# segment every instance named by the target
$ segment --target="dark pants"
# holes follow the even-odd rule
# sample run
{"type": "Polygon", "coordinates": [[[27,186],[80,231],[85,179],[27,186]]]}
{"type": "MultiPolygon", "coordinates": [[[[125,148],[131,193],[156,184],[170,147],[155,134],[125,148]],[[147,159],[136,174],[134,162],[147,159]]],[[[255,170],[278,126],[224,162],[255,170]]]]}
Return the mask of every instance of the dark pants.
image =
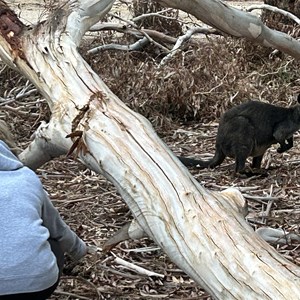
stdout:
{"type": "Polygon", "coordinates": [[[50,239],[48,241],[50,244],[52,252],[56,255],[57,262],[59,269],[59,274],[57,282],[52,286],[42,291],[35,292],[29,293],[16,294],[10,295],[6,295],[0,296],[0,300],[43,300],[47,299],[52,295],[56,288],[59,282],[64,263],[64,254],[59,245],[57,241],[50,239]]]}

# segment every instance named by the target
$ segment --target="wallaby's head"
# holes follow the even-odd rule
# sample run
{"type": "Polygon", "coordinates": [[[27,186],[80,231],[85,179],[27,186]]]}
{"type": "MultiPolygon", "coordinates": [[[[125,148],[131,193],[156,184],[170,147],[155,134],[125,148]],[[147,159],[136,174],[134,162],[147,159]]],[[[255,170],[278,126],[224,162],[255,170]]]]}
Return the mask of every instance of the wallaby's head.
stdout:
{"type": "Polygon", "coordinates": [[[19,149],[16,144],[14,140],[13,135],[10,130],[9,128],[3,120],[0,120],[0,140],[4,141],[9,147],[14,154],[17,155],[20,153],[19,149]]]}

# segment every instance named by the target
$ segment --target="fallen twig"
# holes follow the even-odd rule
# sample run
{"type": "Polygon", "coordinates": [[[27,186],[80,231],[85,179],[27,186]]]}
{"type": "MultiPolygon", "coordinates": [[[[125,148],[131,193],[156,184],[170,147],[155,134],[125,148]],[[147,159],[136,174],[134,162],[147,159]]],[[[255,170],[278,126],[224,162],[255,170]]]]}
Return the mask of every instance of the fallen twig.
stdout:
{"type": "Polygon", "coordinates": [[[93,300],[95,299],[83,296],[73,293],[66,292],[58,290],[56,290],[55,289],[54,294],[59,295],[64,295],[70,297],[74,297],[76,299],[89,300],[93,300]]]}
{"type": "Polygon", "coordinates": [[[161,274],[147,270],[148,269],[143,268],[132,263],[126,261],[118,257],[114,254],[112,253],[115,258],[115,263],[119,264],[137,273],[148,276],[154,276],[162,278],[166,277],[165,276],[161,274]]]}
{"type": "Polygon", "coordinates": [[[293,233],[289,233],[280,228],[281,229],[277,229],[269,227],[261,227],[256,230],[256,234],[257,232],[263,239],[269,243],[274,244],[286,244],[291,243],[292,239],[300,242],[300,236],[297,235],[293,233]]]}
{"type": "Polygon", "coordinates": [[[257,202],[266,204],[266,202],[271,200],[274,201],[278,201],[279,199],[278,197],[266,196],[253,196],[248,194],[242,193],[243,197],[257,202]]]}
{"type": "Polygon", "coordinates": [[[113,44],[102,45],[94,48],[87,51],[88,54],[94,54],[101,51],[110,50],[132,51],[137,51],[142,49],[145,45],[149,44],[149,42],[148,38],[145,37],[130,45],[123,45],[112,43],[113,44]]]}

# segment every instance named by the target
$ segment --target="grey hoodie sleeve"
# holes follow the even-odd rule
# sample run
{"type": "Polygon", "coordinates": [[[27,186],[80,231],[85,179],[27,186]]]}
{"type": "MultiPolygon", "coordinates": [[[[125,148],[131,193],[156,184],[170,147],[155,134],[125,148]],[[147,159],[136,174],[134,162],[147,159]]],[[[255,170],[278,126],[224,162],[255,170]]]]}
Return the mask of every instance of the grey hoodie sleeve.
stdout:
{"type": "Polygon", "coordinates": [[[78,237],[62,219],[59,213],[53,205],[46,192],[44,192],[45,196],[43,201],[42,214],[43,225],[48,229],[50,234],[50,238],[58,241],[63,251],[69,254],[73,260],[77,260],[83,257],[87,252],[87,247],[85,243],[78,237]]]}

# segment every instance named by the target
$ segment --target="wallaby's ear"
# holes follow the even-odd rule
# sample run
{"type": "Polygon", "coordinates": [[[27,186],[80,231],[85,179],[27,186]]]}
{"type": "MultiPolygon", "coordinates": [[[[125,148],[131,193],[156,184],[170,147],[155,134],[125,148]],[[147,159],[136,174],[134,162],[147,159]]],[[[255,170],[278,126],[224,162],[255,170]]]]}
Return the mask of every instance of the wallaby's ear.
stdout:
{"type": "Polygon", "coordinates": [[[300,94],[298,94],[297,97],[297,101],[300,105],[300,94]]]}

